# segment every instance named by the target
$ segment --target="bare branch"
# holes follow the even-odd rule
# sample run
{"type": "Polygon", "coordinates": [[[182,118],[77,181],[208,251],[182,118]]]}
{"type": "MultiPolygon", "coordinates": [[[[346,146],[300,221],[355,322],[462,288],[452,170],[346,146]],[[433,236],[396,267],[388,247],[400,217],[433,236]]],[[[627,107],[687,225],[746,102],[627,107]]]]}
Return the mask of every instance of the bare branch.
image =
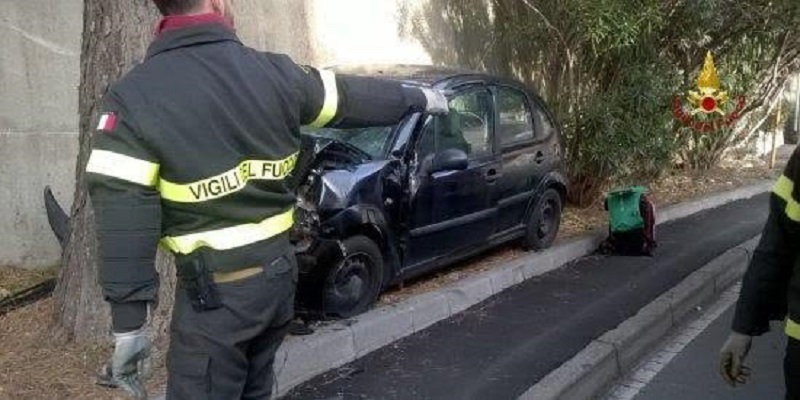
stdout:
{"type": "Polygon", "coordinates": [[[572,53],[571,48],[567,42],[562,32],[552,24],[546,16],[533,4],[528,0],[522,0],[524,4],[540,17],[546,26],[551,30],[555,32],[559,40],[565,48],[567,53],[568,57],[572,58],[571,55],[572,53]]]}

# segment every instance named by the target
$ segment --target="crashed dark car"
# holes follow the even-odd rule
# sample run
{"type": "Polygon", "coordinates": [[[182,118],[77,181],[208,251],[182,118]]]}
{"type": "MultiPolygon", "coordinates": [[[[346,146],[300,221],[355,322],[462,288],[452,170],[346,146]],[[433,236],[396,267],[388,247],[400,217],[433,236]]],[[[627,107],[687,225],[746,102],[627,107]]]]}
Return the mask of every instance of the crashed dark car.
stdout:
{"type": "MultiPolygon", "coordinates": [[[[397,125],[346,130],[326,129],[303,132],[302,150],[291,179],[298,200],[292,237],[301,270],[297,297],[300,310],[311,314],[347,317],[361,313],[371,306],[384,288],[430,272],[503,243],[519,239],[533,251],[548,247],[556,237],[566,192],[563,141],[559,128],[540,97],[517,81],[485,75],[431,67],[401,66],[363,66],[339,68],[338,72],[395,79],[411,85],[426,86],[447,90],[451,111],[443,117],[412,113],[397,125]]],[[[48,187],[45,191],[45,203],[50,224],[63,246],[68,235],[70,220],[48,187]]]]}
{"type": "Polygon", "coordinates": [[[528,248],[536,250],[548,247],[557,235],[566,189],[563,140],[559,128],[540,97],[517,81],[487,75],[430,67],[398,66],[363,66],[339,68],[337,72],[395,79],[410,84],[447,90],[451,112],[443,117],[414,113],[395,126],[343,130],[327,129],[304,131],[302,154],[295,172],[298,204],[292,236],[300,266],[298,298],[299,308],[344,317],[361,313],[372,305],[384,288],[440,268],[503,243],[520,239],[528,248]]]}

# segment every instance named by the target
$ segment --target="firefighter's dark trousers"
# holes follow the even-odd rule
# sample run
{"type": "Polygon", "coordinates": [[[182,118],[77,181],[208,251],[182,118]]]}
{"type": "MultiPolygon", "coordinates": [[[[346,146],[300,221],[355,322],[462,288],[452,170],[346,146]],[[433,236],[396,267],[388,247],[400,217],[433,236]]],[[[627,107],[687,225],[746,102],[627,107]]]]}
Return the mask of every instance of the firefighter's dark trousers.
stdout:
{"type": "Polygon", "coordinates": [[[216,284],[224,307],[209,311],[197,312],[192,307],[185,291],[178,282],[171,329],[171,342],[167,363],[168,373],[167,400],[240,399],[269,399],[274,379],[273,366],[276,351],[286,335],[289,323],[295,314],[293,305],[297,275],[294,253],[287,253],[276,258],[265,266],[263,272],[237,281],[216,284]]]}
{"type": "Polygon", "coordinates": [[[787,392],[786,397],[787,400],[800,400],[800,341],[789,337],[787,347],[784,363],[784,369],[786,388],[787,392]]]}

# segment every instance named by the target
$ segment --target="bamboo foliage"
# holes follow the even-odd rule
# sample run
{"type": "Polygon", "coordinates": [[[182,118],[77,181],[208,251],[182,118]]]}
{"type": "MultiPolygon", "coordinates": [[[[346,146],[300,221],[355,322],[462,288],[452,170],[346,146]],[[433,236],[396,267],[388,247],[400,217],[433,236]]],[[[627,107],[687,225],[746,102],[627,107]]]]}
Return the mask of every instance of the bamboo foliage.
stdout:
{"type": "MultiPolygon", "coordinates": [[[[567,138],[571,182],[570,201],[580,205],[592,204],[612,181],[645,183],[678,162],[693,168],[709,168],[717,163],[725,150],[750,136],[774,107],[789,74],[800,67],[800,3],[795,0],[709,1],[669,0],[431,0],[414,12],[405,12],[409,17],[404,31],[420,40],[438,63],[462,66],[516,77],[532,85],[556,111],[567,138]],[[693,88],[707,51],[714,53],[724,88],[732,94],[745,94],[748,100],[741,122],[733,128],[708,135],[682,129],[671,115],[671,99],[693,88]]],[[[416,1],[407,0],[408,7],[416,1]]]]}

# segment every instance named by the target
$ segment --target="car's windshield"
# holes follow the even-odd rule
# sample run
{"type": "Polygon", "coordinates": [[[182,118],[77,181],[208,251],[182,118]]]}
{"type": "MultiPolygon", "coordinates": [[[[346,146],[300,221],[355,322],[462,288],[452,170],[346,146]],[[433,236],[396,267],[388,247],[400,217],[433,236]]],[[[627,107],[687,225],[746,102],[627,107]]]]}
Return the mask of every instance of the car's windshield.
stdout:
{"type": "Polygon", "coordinates": [[[387,126],[383,127],[374,127],[351,129],[342,129],[324,128],[320,129],[306,128],[302,128],[302,133],[315,136],[335,139],[353,146],[366,153],[373,159],[380,159],[384,158],[391,136],[394,126],[387,126]]]}

